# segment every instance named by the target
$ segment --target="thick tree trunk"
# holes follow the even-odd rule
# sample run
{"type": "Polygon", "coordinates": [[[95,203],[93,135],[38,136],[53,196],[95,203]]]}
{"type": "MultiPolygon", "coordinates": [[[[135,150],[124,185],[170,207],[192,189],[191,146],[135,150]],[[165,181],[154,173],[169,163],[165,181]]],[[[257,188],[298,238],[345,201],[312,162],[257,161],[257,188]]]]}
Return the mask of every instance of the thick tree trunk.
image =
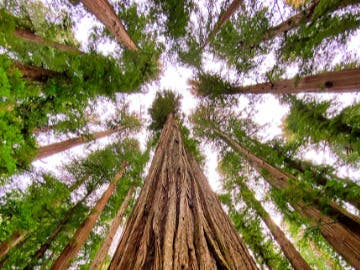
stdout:
{"type": "MultiPolygon", "coordinates": [[[[49,156],[56,154],[69,149],[75,146],[88,142],[90,140],[86,137],[82,136],[83,137],[78,137],[57,143],[52,144],[44,146],[39,148],[39,152],[35,159],[36,160],[48,157],[49,156]]],[[[109,130],[98,132],[93,133],[92,135],[95,139],[99,139],[110,135],[116,132],[119,132],[119,129],[109,129],[109,130]]]]}
{"type": "Polygon", "coordinates": [[[96,270],[100,269],[103,264],[105,260],[113,240],[116,233],[122,221],[122,219],[132,197],[135,190],[135,186],[131,186],[118,211],[117,214],[112,222],[108,232],[100,248],[97,252],[93,261],[90,267],[90,270],[96,270]]]}
{"type": "Polygon", "coordinates": [[[60,222],[56,228],[50,235],[45,242],[41,246],[34,254],[32,257],[32,261],[30,263],[25,269],[33,269],[33,263],[35,263],[43,257],[45,253],[49,248],[54,240],[64,228],[69,221],[75,213],[78,208],[88,197],[91,193],[92,192],[88,192],[85,196],[70,209],[65,216],[60,222]]]}
{"type": "Polygon", "coordinates": [[[15,37],[20,38],[27,41],[43,46],[47,46],[55,48],[61,51],[66,52],[82,53],[81,51],[74,47],[63,44],[56,42],[47,40],[35,34],[29,30],[21,29],[16,29],[13,33],[15,37]]]}
{"type": "Polygon", "coordinates": [[[223,12],[221,14],[213,29],[209,34],[207,38],[202,47],[203,48],[205,48],[207,45],[216,35],[223,26],[229,19],[232,15],[240,6],[242,4],[243,0],[233,0],[227,9],[223,12]]]}
{"type": "Polygon", "coordinates": [[[0,243],[0,259],[3,257],[14,247],[26,236],[28,232],[26,231],[15,231],[10,237],[10,238],[0,243]]]}
{"type": "MultiPolygon", "coordinates": [[[[313,206],[307,205],[303,202],[299,201],[299,202],[292,204],[295,210],[305,217],[309,218],[314,226],[318,226],[322,234],[338,253],[342,255],[347,262],[356,268],[360,268],[360,237],[352,230],[337,221],[322,213],[318,209],[313,206]]],[[[294,177],[272,166],[262,159],[254,155],[248,150],[236,142],[224,133],[217,129],[214,130],[220,138],[236,151],[245,157],[261,175],[263,169],[269,173],[264,176],[271,186],[276,189],[289,189],[288,179],[292,179],[294,177]]]]}
{"type": "Polygon", "coordinates": [[[240,192],[245,203],[253,207],[264,222],[279,245],[284,254],[291,264],[295,270],[311,270],[310,266],[307,263],[302,257],[291,242],[286,236],[283,231],[279,228],[266,211],[262,206],[260,202],[256,200],[256,199],[245,183],[239,183],[240,192]]]}
{"type": "Polygon", "coordinates": [[[354,92],[360,91],[360,68],[353,69],[348,69],[340,71],[322,73],[320,74],[308,76],[299,79],[281,80],[270,83],[261,83],[256,85],[233,87],[230,92],[223,93],[225,94],[264,94],[268,93],[273,94],[291,94],[311,92],[318,93],[331,93],[354,92]]]}
{"type": "Polygon", "coordinates": [[[89,11],[95,15],[97,19],[103,23],[106,27],[115,37],[115,38],[127,48],[134,51],[138,49],[136,45],[126,31],[122,23],[116,14],[113,8],[107,0],[80,0],[83,4],[89,11]]]}
{"type": "Polygon", "coordinates": [[[52,78],[61,76],[62,75],[58,72],[38,67],[29,65],[23,64],[19,62],[14,62],[13,65],[16,68],[21,72],[24,78],[34,81],[45,82],[49,79],[52,78]]]}
{"type": "Polygon", "coordinates": [[[67,269],[71,261],[77,254],[88,237],[92,229],[95,224],[98,217],[99,217],[111,196],[115,189],[118,182],[122,176],[127,166],[126,160],[121,166],[120,170],[118,172],[115,176],[113,181],[109,185],[107,189],[102,196],[97,202],[94,208],[85,220],[80,226],[68,244],[54,263],[51,268],[53,270],[63,270],[67,269]]]}
{"type": "Polygon", "coordinates": [[[187,155],[179,129],[173,115],[170,114],[160,136],[160,141],[143,187],[126,225],[121,239],[111,263],[108,269],[155,269],[251,269],[257,269],[256,265],[220,204],[195,160],[187,155]]]}

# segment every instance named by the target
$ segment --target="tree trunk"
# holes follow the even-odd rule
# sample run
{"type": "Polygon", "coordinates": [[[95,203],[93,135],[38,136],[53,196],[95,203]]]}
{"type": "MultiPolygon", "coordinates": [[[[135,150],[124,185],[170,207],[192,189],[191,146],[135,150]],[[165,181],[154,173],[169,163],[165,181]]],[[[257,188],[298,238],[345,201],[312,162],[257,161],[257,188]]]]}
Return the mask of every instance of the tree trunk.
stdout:
{"type": "Polygon", "coordinates": [[[64,52],[71,52],[81,54],[82,52],[78,49],[74,47],[63,44],[56,42],[47,40],[35,34],[29,30],[21,29],[16,29],[13,33],[15,37],[43,46],[47,46],[52,47],[64,52]]]}
{"type": "Polygon", "coordinates": [[[89,11],[95,15],[97,19],[103,23],[106,27],[115,37],[115,38],[127,48],[134,51],[138,50],[137,46],[128,34],[119,18],[117,16],[113,8],[107,0],[80,0],[83,4],[89,11]]]}
{"type": "MultiPolygon", "coordinates": [[[[311,2],[313,3],[306,9],[299,13],[298,13],[279,24],[269,29],[268,29],[263,38],[262,41],[266,41],[271,39],[283,33],[285,33],[294,28],[299,26],[301,23],[305,23],[310,22],[313,18],[313,14],[316,7],[319,4],[320,0],[316,0],[311,2]]],[[[342,8],[358,3],[358,0],[345,0],[336,8],[338,9],[342,8]]],[[[329,10],[326,12],[331,12],[335,10],[329,10]]],[[[324,16],[329,16],[328,14],[324,16]]]]}
{"type": "Polygon", "coordinates": [[[360,68],[356,68],[354,69],[348,69],[340,71],[329,72],[308,76],[298,79],[296,78],[288,80],[281,80],[273,82],[262,83],[248,86],[240,86],[232,88],[229,92],[223,94],[264,94],[268,93],[273,94],[291,94],[311,92],[318,93],[333,93],[356,92],[360,91],[360,68]]]}
{"type": "Polygon", "coordinates": [[[205,48],[210,41],[215,37],[218,32],[223,26],[230,18],[235,11],[239,8],[243,1],[244,0],[233,0],[227,9],[223,12],[221,14],[213,29],[209,34],[202,47],[203,48],[205,48]]]}
{"type": "MultiPolygon", "coordinates": [[[[292,204],[295,210],[305,217],[309,218],[314,226],[318,226],[322,234],[334,248],[338,253],[342,255],[347,262],[356,268],[360,268],[360,237],[355,233],[342,224],[326,215],[322,214],[317,208],[307,205],[303,202],[300,201],[292,204]]],[[[251,153],[251,152],[242,146],[218,129],[213,129],[219,137],[237,152],[244,156],[254,167],[261,175],[263,169],[269,172],[264,176],[271,186],[276,189],[287,189],[289,186],[287,179],[292,179],[292,176],[272,166],[265,161],[251,153]]]]}
{"type": "MultiPolygon", "coordinates": [[[[329,175],[329,177],[332,177],[336,179],[336,181],[342,182],[347,184],[347,185],[346,189],[342,191],[339,197],[341,199],[351,204],[355,207],[360,210],[360,202],[358,199],[354,198],[348,199],[349,196],[352,191],[352,188],[356,187],[357,184],[352,181],[348,179],[339,178],[335,176],[329,175]]],[[[285,157],[284,161],[288,166],[297,169],[300,173],[305,173],[305,171],[310,170],[311,172],[311,165],[304,162],[300,160],[296,160],[289,158],[285,157]]],[[[317,175],[314,179],[318,185],[325,186],[327,185],[328,181],[327,177],[326,177],[322,175],[317,175]]]]}
{"type": "Polygon", "coordinates": [[[154,269],[257,269],[256,265],[230,221],[228,217],[223,210],[215,194],[211,191],[210,187],[197,162],[186,153],[181,135],[174,116],[170,114],[160,136],[160,141],[143,187],[126,225],[121,239],[111,263],[108,269],[154,269]]]}
{"type": "Polygon", "coordinates": [[[286,236],[283,231],[279,228],[266,211],[262,206],[260,202],[256,200],[253,194],[249,189],[246,184],[241,182],[239,186],[242,197],[245,203],[249,205],[256,210],[256,212],[261,218],[264,222],[279,245],[284,254],[291,264],[295,270],[311,270],[310,266],[307,263],[302,257],[300,253],[296,249],[289,239],[286,236]]]}
{"type": "Polygon", "coordinates": [[[109,185],[107,189],[102,196],[97,202],[94,208],[85,220],[80,226],[76,232],[73,237],[57,259],[52,266],[51,269],[55,270],[63,270],[67,269],[71,261],[77,254],[88,237],[92,229],[95,224],[97,219],[100,215],[107,203],[116,187],[119,180],[122,176],[125,170],[127,165],[127,161],[124,161],[119,171],[115,176],[113,181],[109,185]]]}
{"type": "Polygon", "coordinates": [[[110,227],[105,239],[104,239],[100,248],[97,252],[93,261],[90,267],[90,270],[96,270],[100,269],[103,264],[105,260],[115,235],[122,221],[123,216],[125,212],[128,207],[130,201],[135,190],[135,186],[131,186],[127,194],[118,211],[116,216],[113,220],[110,227]]]}
{"type": "Polygon", "coordinates": [[[17,61],[16,60],[13,64],[14,67],[18,69],[22,74],[25,79],[28,79],[33,81],[46,82],[48,79],[61,76],[61,73],[39,67],[23,64],[17,61]]]}
{"type": "MultiPolygon", "coordinates": [[[[48,157],[49,156],[56,154],[69,149],[75,146],[88,142],[90,140],[86,137],[82,136],[81,137],[77,137],[64,141],[44,146],[39,148],[39,152],[35,159],[36,160],[48,157]]],[[[119,131],[119,129],[109,129],[109,130],[98,132],[93,133],[92,135],[95,139],[99,139],[110,135],[114,133],[119,131]]]]}
{"type": "Polygon", "coordinates": [[[91,193],[92,192],[88,192],[85,196],[70,209],[65,216],[60,222],[56,228],[50,235],[47,239],[36,252],[32,255],[30,264],[25,268],[23,269],[33,269],[33,263],[35,263],[42,258],[45,254],[45,253],[49,248],[54,240],[64,228],[69,221],[75,213],[78,208],[88,197],[91,193]]]}
{"type": "Polygon", "coordinates": [[[14,247],[26,236],[28,232],[27,231],[23,231],[17,230],[12,234],[10,238],[4,241],[0,244],[0,259],[3,257],[14,247]]]}

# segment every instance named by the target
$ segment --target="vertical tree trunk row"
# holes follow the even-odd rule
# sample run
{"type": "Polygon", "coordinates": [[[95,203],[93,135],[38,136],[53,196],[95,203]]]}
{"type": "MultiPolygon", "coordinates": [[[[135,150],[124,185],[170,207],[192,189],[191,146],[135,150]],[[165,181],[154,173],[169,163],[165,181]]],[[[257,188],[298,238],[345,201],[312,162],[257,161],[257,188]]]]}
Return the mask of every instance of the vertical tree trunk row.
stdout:
{"type": "Polygon", "coordinates": [[[196,161],[186,153],[181,135],[174,116],[170,114],[161,134],[159,143],[146,179],[144,185],[128,220],[119,244],[111,263],[109,269],[220,269],[257,269],[256,265],[221,206],[215,195],[210,188],[196,161]]]}
{"type": "Polygon", "coordinates": [[[122,176],[125,170],[127,165],[127,161],[124,161],[120,169],[102,196],[97,202],[95,206],[91,212],[85,220],[80,226],[68,244],[54,263],[51,268],[53,270],[63,270],[67,269],[71,261],[77,254],[88,237],[92,229],[107,203],[116,187],[118,182],[122,176]]]}
{"type": "Polygon", "coordinates": [[[105,260],[113,240],[116,233],[122,221],[123,217],[135,190],[135,186],[131,186],[128,191],[128,192],[117,213],[113,221],[112,222],[108,232],[105,238],[102,243],[100,248],[97,252],[90,267],[90,270],[96,270],[100,269],[103,264],[105,260]]]}
{"type": "MultiPolygon", "coordinates": [[[[333,246],[336,251],[344,257],[346,261],[356,268],[360,268],[360,237],[333,219],[321,213],[319,210],[312,206],[307,205],[303,202],[300,201],[295,204],[292,204],[296,211],[310,220],[314,226],[318,226],[325,239],[333,246]]],[[[273,188],[280,189],[287,189],[289,186],[286,179],[292,179],[292,176],[273,167],[260,158],[256,156],[242,146],[237,143],[224,133],[217,129],[213,129],[219,136],[225,142],[237,152],[244,156],[254,167],[261,175],[264,168],[268,173],[265,177],[266,179],[273,188]]]]}

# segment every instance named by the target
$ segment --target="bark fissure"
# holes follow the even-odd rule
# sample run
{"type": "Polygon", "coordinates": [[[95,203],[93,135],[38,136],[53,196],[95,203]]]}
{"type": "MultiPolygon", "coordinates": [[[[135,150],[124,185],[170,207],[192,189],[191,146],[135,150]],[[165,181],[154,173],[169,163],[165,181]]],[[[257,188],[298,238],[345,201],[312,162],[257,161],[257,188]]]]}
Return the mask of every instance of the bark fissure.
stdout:
{"type": "Polygon", "coordinates": [[[217,198],[210,188],[206,179],[196,161],[186,153],[180,133],[174,118],[170,115],[163,129],[156,152],[143,188],[126,225],[121,239],[111,263],[108,269],[257,269],[256,265],[222,208],[217,198]]]}

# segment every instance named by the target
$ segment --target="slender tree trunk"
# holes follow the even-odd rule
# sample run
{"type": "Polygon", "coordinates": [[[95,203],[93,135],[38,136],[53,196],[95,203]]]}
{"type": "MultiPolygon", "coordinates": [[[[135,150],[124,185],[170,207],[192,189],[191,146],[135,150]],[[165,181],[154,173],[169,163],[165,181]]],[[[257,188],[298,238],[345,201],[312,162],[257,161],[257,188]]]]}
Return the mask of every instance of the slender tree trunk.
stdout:
{"type": "Polygon", "coordinates": [[[125,212],[128,207],[130,201],[135,190],[135,186],[131,186],[127,194],[118,211],[116,216],[112,222],[108,232],[100,248],[97,252],[93,261],[90,267],[90,270],[96,270],[100,269],[103,264],[105,260],[113,240],[116,233],[122,221],[125,212]]]}
{"type": "Polygon", "coordinates": [[[35,263],[39,260],[44,256],[46,251],[48,250],[52,243],[59,234],[64,228],[69,221],[75,213],[78,208],[88,197],[91,193],[92,192],[88,192],[85,196],[70,209],[65,216],[60,222],[56,228],[50,235],[45,242],[41,246],[33,255],[30,264],[24,269],[33,269],[33,263],[35,263]]]}
{"type": "MultiPolygon", "coordinates": [[[[317,208],[307,205],[304,202],[300,201],[292,204],[295,210],[305,217],[309,218],[314,226],[318,226],[325,239],[333,246],[336,251],[344,257],[347,262],[356,268],[360,268],[360,237],[355,233],[342,224],[326,215],[322,214],[317,208]]],[[[287,189],[289,186],[287,179],[292,179],[291,175],[287,174],[272,166],[265,161],[251,153],[251,152],[236,142],[220,130],[214,128],[214,130],[219,137],[237,152],[244,156],[254,167],[261,175],[263,169],[269,173],[264,176],[271,186],[276,189],[287,189]]]]}
{"type": "Polygon", "coordinates": [[[0,244],[0,259],[3,257],[14,247],[26,236],[28,232],[27,231],[23,231],[17,230],[10,236],[10,238],[4,241],[0,244]]]}
{"type": "MultiPolygon", "coordinates": [[[[299,26],[301,23],[305,23],[309,22],[313,19],[313,15],[314,11],[318,4],[319,4],[320,0],[316,0],[311,2],[313,3],[306,9],[301,12],[298,13],[279,24],[269,29],[268,30],[265,34],[262,40],[262,41],[266,41],[271,39],[281,34],[285,33],[294,28],[299,26]]],[[[345,0],[337,7],[338,9],[342,8],[358,3],[358,0],[345,0]]],[[[326,12],[331,12],[335,10],[329,10],[326,12]]],[[[328,16],[330,15],[326,15],[324,16],[328,16]]]]}
{"type": "Polygon", "coordinates": [[[72,52],[80,54],[82,53],[81,51],[74,47],[63,44],[56,42],[47,40],[33,33],[32,31],[23,29],[16,29],[13,33],[15,37],[20,38],[27,41],[43,46],[47,46],[52,47],[64,52],[72,52]]]}
{"type": "MultiPolygon", "coordinates": [[[[89,141],[87,137],[81,136],[82,137],[77,137],[64,141],[44,146],[39,148],[39,152],[35,160],[41,159],[61,152],[69,149],[75,146],[85,143],[89,141]]],[[[109,130],[98,132],[93,133],[92,135],[95,139],[99,139],[110,135],[116,132],[119,132],[119,129],[109,129],[109,130]]]]}
{"type": "Polygon", "coordinates": [[[209,34],[202,47],[203,48],[205,48],[207,45],[216,35],[223,26],[230,18],[235,11],[239,8],[243,1],[244,0],[233,0],[227,9],[223,12],[221,14],[213,29],[209,34]]]}
{"type": "Polygon", "coordinates": [[[170,114],[160,136],[160,141],[143,187],[125,227],[123,234],[111,263],[108,269],[154,269],[257,269],[256,265],[217,199],[196,161],[186,153],[181,135],[174,116],[170,114]]]}
{"type": "MultiPolygon", "coordinates": [[[[224,133],[217,129],[216,128],[216,133],[222,138],[232,145],[235,144],[239,151],[242,150],[244,156],[246,152],[246,158],[252,162],[256,162],[254,165],[260,166],[261,169],[264,169],[270,172],[281,180],[278,182],[276,182],[276,188],[281,189],[288,189],[290,186],[288,182],[289,179],[294,182],[294,183],[298,181],[296,177],[281,170],[271,165],[264,160],[251,153],[251,152],[244,147],[237,143],[224,133]]],[[[350,213],[340,206],[335,202],[329,199],[326,205],[329,209],[327,209],[326,213],[334,218],[346,228],[347,228],[360,239],[360,218],[350,213]]],[[[313,203],[318,206],[320,205],[320,198],[316,198],[313,203]]],[[[308,190],[303,190],[306,192],[308,190]]]]}
{"type": "Polygon", "coordinates": [[[34,81],[45,82],[50,78],[58,77],[61,76],[61,73],[54,71],[34,66],[23,64],[19,62],[14,62],[13,65],[15,68],[19,69],[22,74],[24,78],[34,81]]]}
{"type": "MultiPolygon", "coordinates": [[[[349,199],[350,193],[352,192],[352,188],[355,188],[357,184],[348,179],[340,179],[337,177],[330,175],[329,176],[329,177],[333,177],[337,181],[342,182],[347,184],[347,186],[341,193],[339,198],[351,204],[360,210],[360,203],[359,199],[353,198],[349,199]]],[[[291,167],[297,169],[299,172],[304,173],[308,170],[312,170],[310,164],[306,164],[306,163],[300,160],[296,160],[289,158],[286,157],[283,161],[291,167]]],[[[314,179],[318,185],[325,186],[327,185],[328,181],[327,177],[326,177],[322,175],[317,175],[314,179]]]]}
{"type": "Polygon", "coordinates": [[[333,93],[356,92],[360,91],[360,68],[356,68],[354,69],[348,69],[340,71],[322,73],[320,74],[308,76],[299,79],[281,80],[270,83],[263,83],[247,86],[240,86],[232,88],[229,92],[223,94],[264,94],[268,93],[275,94],[291,94],[311,92],[318,93],[333,93]]]}
{"type": "Polygon", "coordinates": [[[111,33],[115,36],[117,40],[121,43],[127,48],[134,51],[138,50],[137,46],[128,34],[119,18],[117,16],[113,8],[107,0],[80,0],[83,4],[89,11],[95,15],[98,20],[102,22],[111,33]]]}
{"type": "Polygon", "coordinates": [[[302,257],[300,253],[296,249],[289,239],[286,236],[283,231],[279,228],[266,211],[262,206],[260,202],[256,200],[253,194],[249,189],[246,184],[241,182],[239,185],[240,191],[245,202],[245,203],[249,205],[256,210],[257,213],[265,223],[268,228],[275,239],[281,248],[284,254],[291,264],[295,270],[311,270],[310,266],[307,263],[302,257]]]}
{"type": "Polygon", "coordinates": [[[98,217],[99,217],[111,196],[115,189],[118,182],[122,176],[127,166],[126,160],[121,166],[120,170],[118,172],[115,176],[113,181],[109,185],[107,189],[102,196],[97,202],[94,208],[84,222],[80,226],[68,244],[64,249],[61,254],[54,263],[51,268],[53,270],[63,270],[67,269],[69,265],[71,260],[75,257],[88,237],[92,229],[95,224],[98,217]]]}

